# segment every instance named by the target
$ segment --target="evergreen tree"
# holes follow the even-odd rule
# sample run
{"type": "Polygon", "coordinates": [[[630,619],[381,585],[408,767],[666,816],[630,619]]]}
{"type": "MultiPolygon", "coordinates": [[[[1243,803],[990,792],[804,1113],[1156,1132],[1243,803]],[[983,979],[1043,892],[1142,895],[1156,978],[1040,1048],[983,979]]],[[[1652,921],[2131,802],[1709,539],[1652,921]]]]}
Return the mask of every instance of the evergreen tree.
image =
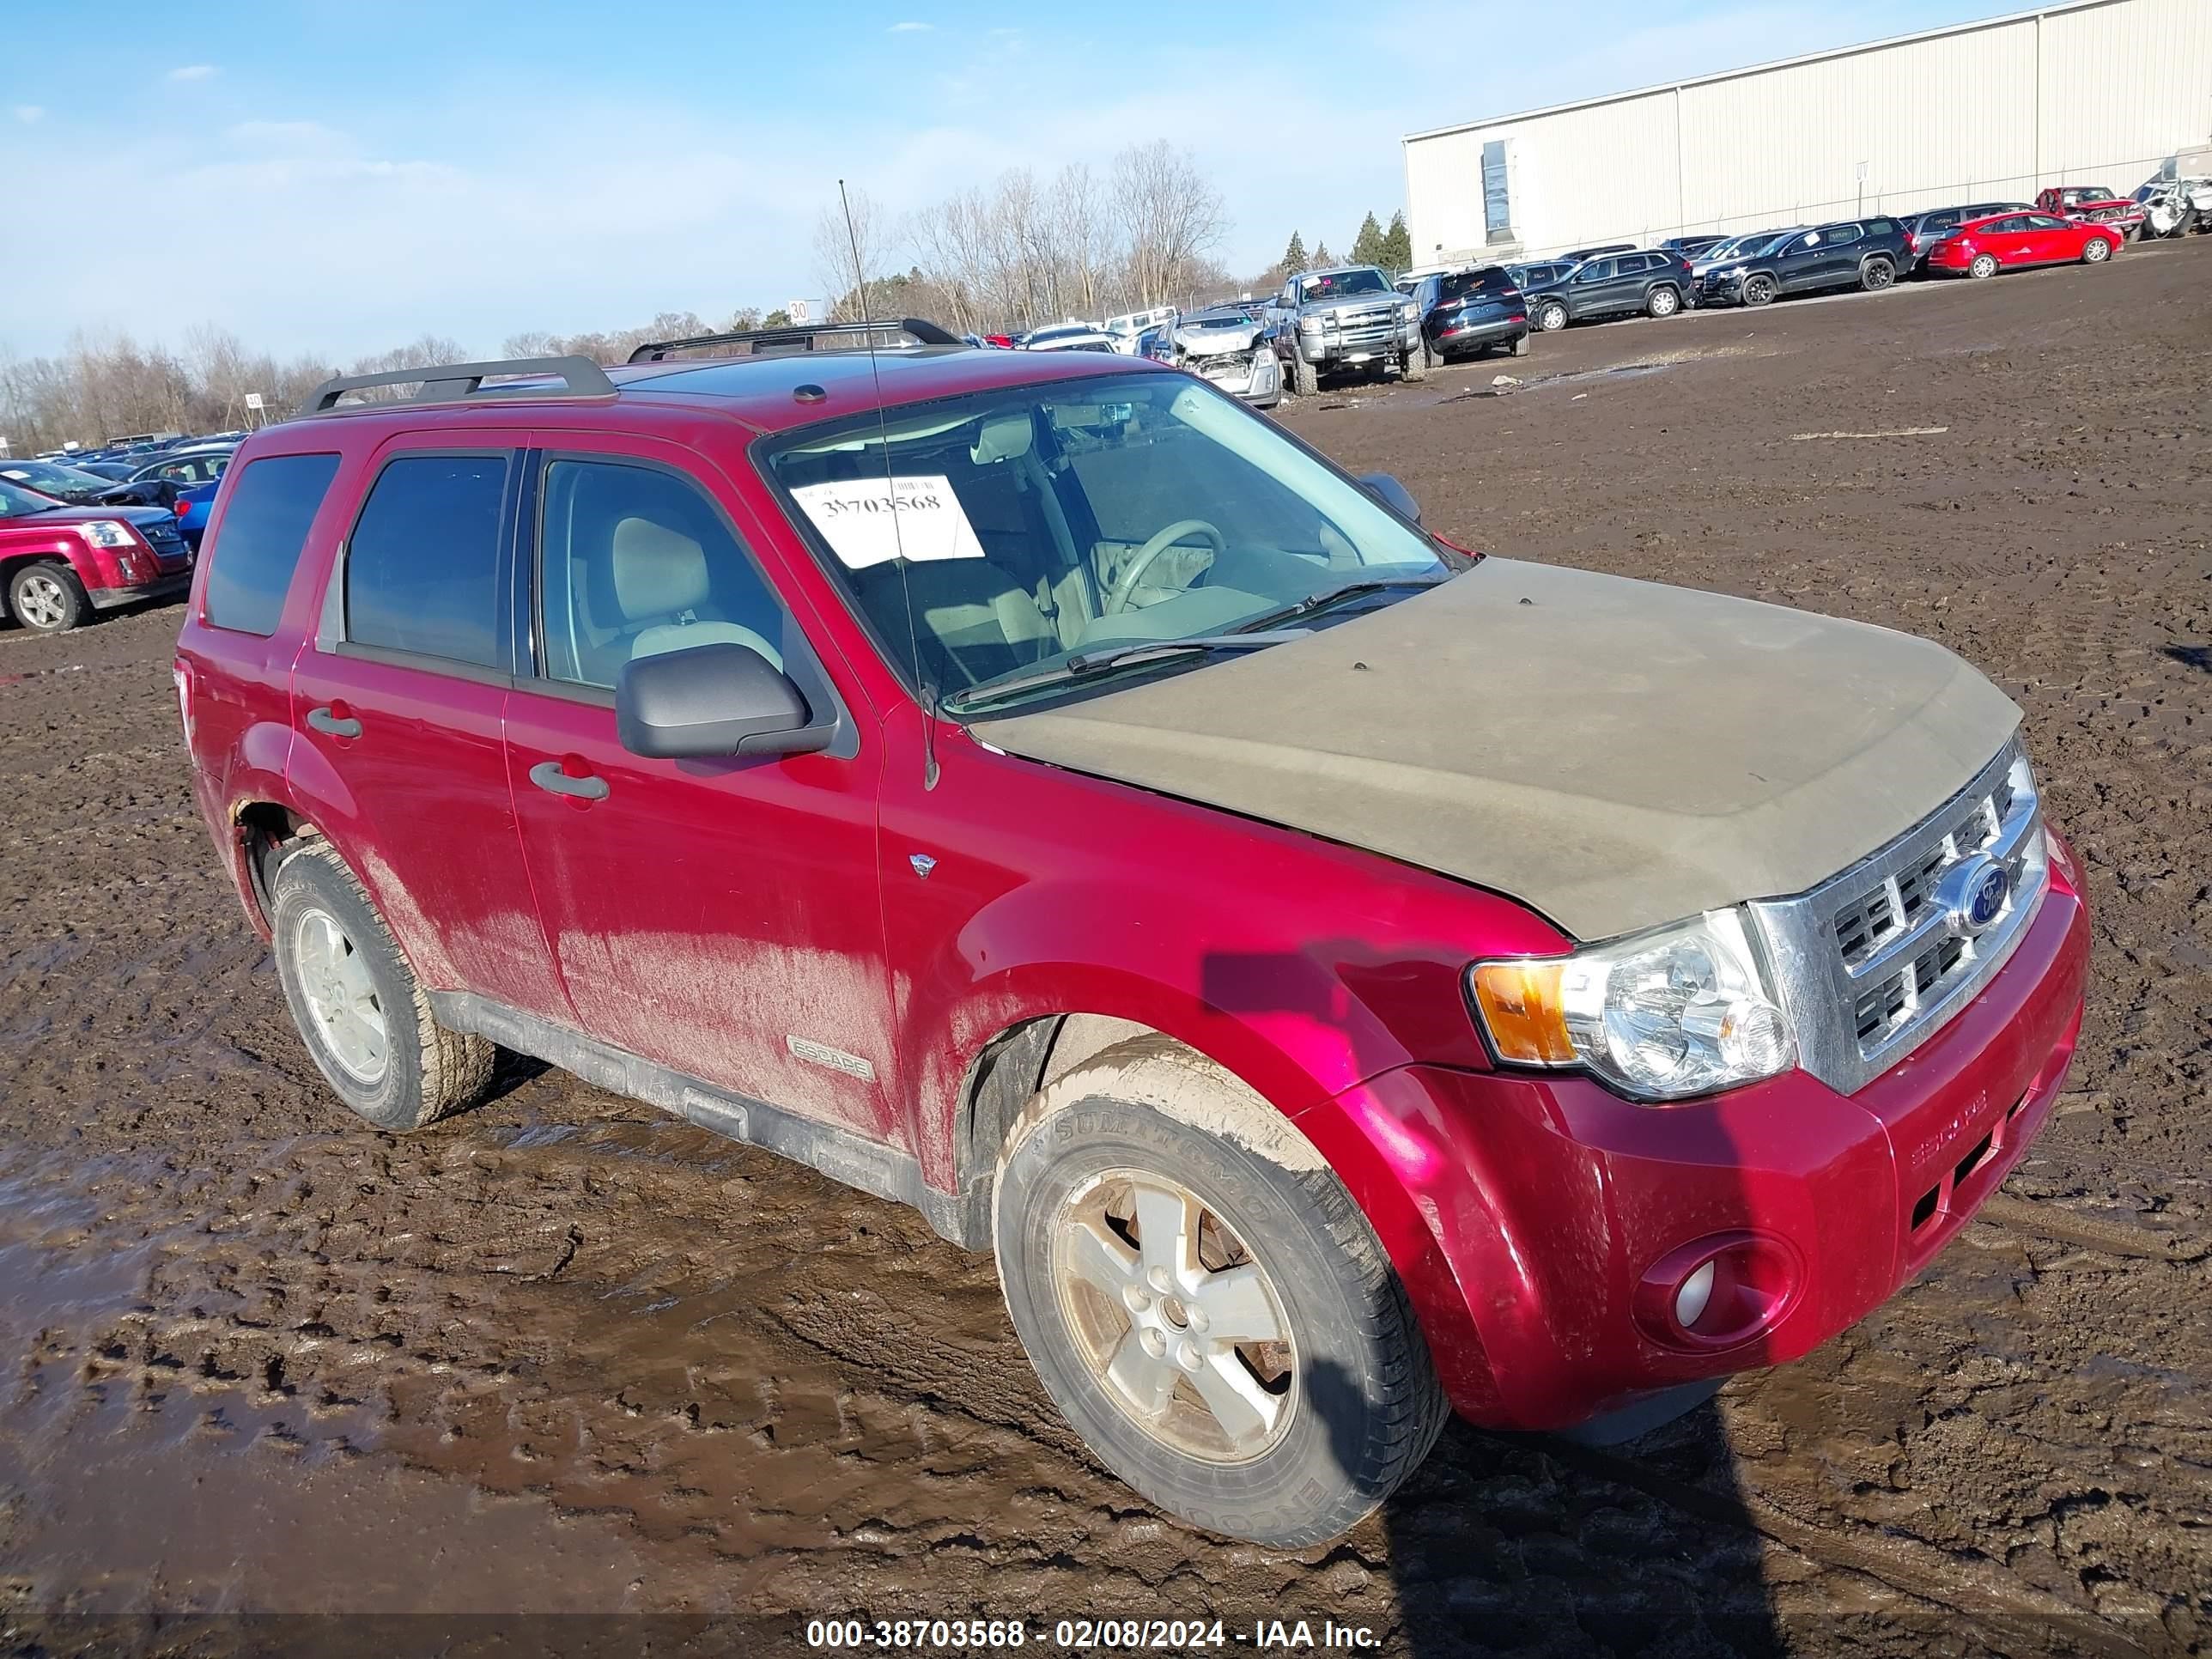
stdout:
{"type": "Polygon", "coordinates": [[[1325,268],[1335,263],[1334,256],[1330,252],[1325,242],[1317,245],[1312,261],[1312,265],[1316,268],[1325,268]]]}
{"type": "Polygon", "coordinates": [[[1411,268],[1414,263],[1409,232],[1401,211],[1395,213],[1388,231],[1382,239],[1382,252],[1378,263],[1395,274],[1401,273],[1411,268]]]}
{"type": "Polygon", "coordinates": [[[1307,253],[1300,234],[1294,229],[1291,236],[1281,261],[1282,269],[1287,273],[1295,273],[1304,269],[1307,264],[1307,253]]]}
{"type": "Polygon", "coordinates": [[[1365,216],[1356,236],[1351,252],[1351,261],[1356,264],[1379,264],[1383,262],[1383,240],[1382,229],[1370,210],[1365,216]]]}

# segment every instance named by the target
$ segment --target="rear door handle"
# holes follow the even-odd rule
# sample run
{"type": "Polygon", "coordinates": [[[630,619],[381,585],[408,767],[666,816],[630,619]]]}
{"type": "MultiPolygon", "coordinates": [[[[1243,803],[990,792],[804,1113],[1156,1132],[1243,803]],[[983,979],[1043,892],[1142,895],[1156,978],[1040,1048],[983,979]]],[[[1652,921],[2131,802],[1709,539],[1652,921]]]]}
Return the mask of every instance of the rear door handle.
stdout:
{"type": "Polygon", "coordinates": [[[566,773],[559,761],[548,760],[535,764],[530,769],[530,780],[540,788],[556,794],[589,800],[603,799],[610,793],[610,787],[605,779],[594,775],[575,776],[566,773]]]}
{"type": "Polygon", "coordinates": [[[329,735],[344,738],[358,738],[362,731],[362,722],[356,718],[338,715],[330,706],[311,708],[307,714],[307,722],[312,728],[329,735]]]}

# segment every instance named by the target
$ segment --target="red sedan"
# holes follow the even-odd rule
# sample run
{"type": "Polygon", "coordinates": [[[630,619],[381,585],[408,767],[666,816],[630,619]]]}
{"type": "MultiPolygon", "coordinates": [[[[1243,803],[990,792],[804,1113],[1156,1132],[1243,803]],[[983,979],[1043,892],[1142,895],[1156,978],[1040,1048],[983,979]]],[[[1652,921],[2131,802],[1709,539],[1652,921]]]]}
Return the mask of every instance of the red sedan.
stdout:
{"type": "Polygon", "coordinates": [[[2016,211],[1963,223],[1928,255],[1928,268],[1935,272],[1987,279],[2002,269],[2069,262],[2096,264],[2107,260],[2123,245],[2124,234],[2117,227],[2075,222],[2038,211],[2016,211]]]}

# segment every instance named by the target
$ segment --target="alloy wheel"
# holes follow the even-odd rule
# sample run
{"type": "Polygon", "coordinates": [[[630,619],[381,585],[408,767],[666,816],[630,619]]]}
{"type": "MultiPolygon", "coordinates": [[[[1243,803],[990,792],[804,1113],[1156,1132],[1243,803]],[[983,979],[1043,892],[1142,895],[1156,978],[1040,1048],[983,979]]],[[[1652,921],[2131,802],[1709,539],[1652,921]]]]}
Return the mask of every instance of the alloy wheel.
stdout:
{"type": "Polygon", "coordinates": [[[22,579],[16,586],[14,597],[20,620],[31,628],[43,631],[58,629],[69,614],[68,599],[58,578],[38,571],[22,579]]]}
{"type": "Polygon", "coordinates": [[[1224,1466],[1252,1462],[1280,1443],[1299,1406],[1291,1325],[1270,1277],[1223,1219],[1180,1182],[1152,1173],[1119,1170],[1098,1176],[1073,1194],[1053,1229],[1051,1270],[1064,1318],[1084,1364],[1114,1404],[1162,1445],[1196,1460],[1224,1466]]]}
{"type": "Polygon", "coordinates": [[[314,1035],[332,1059],[350,1076],[365,1085],[377,1084],[389,1065],[389,1034],[386,1017],[366,959],[337,921],[325,910],[313,907],[301,913],[292,931],[293,963],[314,1024],[314,1035]]]}

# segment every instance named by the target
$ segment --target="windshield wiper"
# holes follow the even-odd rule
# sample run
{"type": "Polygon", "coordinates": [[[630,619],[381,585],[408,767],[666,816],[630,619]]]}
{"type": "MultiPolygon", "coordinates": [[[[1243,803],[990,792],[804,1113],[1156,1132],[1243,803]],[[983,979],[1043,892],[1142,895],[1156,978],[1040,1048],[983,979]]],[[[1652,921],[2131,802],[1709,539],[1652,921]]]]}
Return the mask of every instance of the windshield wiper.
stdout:
{"type": "Polygon", "coordinates": [[[950,712],[1041,687],[1063,684],[1182,654],[1220,650],[1254,650],[1309,636],[1310,629],[1249,631],[1129,643],[1070,655],[1057,665],[1024,676],[973,687],[945,698],[941,706],[950,712]]]}
{"type": "Polygon", "coordinates": [[[1400,588],[1425,588],[1437,586],[1449,579],[1452,573],[1433,575],[1355,579],[1312,594],[1273,611],[1264,613],[1243,626],[1255,632],[1272,629],[1285,622],[1314,614],[1340,601],[1368,593],[1400,588]]]}

